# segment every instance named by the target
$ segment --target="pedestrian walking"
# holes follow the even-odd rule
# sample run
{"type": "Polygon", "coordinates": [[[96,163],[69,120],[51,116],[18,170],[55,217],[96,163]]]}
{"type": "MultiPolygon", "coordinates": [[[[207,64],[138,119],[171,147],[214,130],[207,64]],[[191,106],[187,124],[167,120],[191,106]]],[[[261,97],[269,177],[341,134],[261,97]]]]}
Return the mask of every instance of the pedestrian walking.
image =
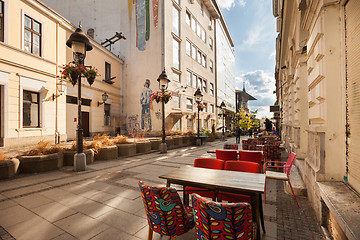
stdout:
{"type": "Polygon", "coordinates": [[[235,136],[236,134],[236,144],[239,144],[240,143],[241,129],[238,127],[236,127],[235,136]]]}

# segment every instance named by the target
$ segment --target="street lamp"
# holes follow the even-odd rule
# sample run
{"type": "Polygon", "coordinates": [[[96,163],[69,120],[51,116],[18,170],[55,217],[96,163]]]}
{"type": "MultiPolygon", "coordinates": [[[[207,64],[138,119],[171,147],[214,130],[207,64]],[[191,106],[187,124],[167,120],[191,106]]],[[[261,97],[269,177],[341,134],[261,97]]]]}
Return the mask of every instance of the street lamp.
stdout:
{"type": "MultiPolygon", "coordinates": [[[[162,99],[162,142],[160,146],[160,153],[166,153],[167,151],[167,146],[165,140],[165,102],[163,97],[162,99]]],[[[165,91],[168,87],[168,85],[170,81],[167,76],[165,69],[165,67],[163,71],[161,74],[160,74],[157,80],[159,83],[159,88],[162,92],[162,94],[163,96],[165,91]]]]}
{"type": "MultiPolygon", "coordinates": [[[[93,47],[90,43],[89,40],[82,30],[80,25],[70,36],[66,43],[67,46],[72,49],[74,62],[76,66],[84,65],[84,61],[86,56],[86,51],[91,51],[93,47]]],[[[74,157],[74,171],[85,171],[86,163],[86,156],[83,152],[83,132],[81,118],[81,74],[79,74],[78,79],[78,115],[77,134],[76,138],[77,142],[77,152],[74,157]]]]}
{"type": "Polygon", "coordinates": [[[200,90],[200,88],[198,88],[195,93],[195,95],[194,93],[196,103],[198,104],[197,109],[198,107],[198,123],[197,136],[196,145],[200,146],[201,145],[200,132],[200,111],[199,104],[201,103],[203,96],[203,95],[200,90]]]}
{"type": "Polygon", "coordinates": [[[220,107],[223,111],[223,140],[225,140],[225,131],[224,133],[225,125],[225,108],[226,106],[223,100],[220,106],[220,107]]]}
{"type": "Polygon", "coordinates": [[[102,95],[102,102],[99,102],[98,100],[98,107],[106,102],[108,98],[108,95],[105,91],[102,95]]]}

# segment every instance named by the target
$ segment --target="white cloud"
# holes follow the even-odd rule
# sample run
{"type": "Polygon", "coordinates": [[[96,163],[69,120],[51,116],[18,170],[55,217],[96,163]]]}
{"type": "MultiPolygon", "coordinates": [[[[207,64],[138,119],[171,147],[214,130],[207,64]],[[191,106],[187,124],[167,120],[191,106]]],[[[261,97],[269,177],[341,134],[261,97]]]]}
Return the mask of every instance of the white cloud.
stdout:
{"type": "Polygon", "coordinates": [[[275,50],[270,54],[269,58],[272,58],[276,56],[276,50],[275,50]]]}
{"type": "Polygon", "coordinates": [[[219,1],[218,2],[219,6],[224,9],[229,10],[234,7],[235,7],[236,4],[242,7],[245,7],[246,5],[246,4],[245,0],[221,0],[219,1]]]}
{"type": "Polygon", "coordinates": [[[245,82],[246,87],[246,92],[256,98],[256,100],[249,101],[249,109],[255,111],[253,110],[258,110],[257,118],[266,117],[272,117],[273,115],[269,110],[269,106],[274,104],[276,97],[273,93],[275,89],[275,81],[273,73],[268,73],[261,70],[255,70],[257,71],[250,72],[243,74],[239,77],[236,78],[236,85],[237,89],[243,89],[243,82],[245,82]]]}

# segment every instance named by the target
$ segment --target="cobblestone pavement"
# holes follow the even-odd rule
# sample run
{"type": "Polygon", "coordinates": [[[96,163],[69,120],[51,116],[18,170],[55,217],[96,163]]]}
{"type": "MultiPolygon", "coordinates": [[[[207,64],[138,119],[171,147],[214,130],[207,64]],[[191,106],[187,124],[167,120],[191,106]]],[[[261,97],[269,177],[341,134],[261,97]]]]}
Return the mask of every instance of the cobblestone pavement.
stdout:
{"type": "MultiPolygon", "coordinates": [[[[22,174],[10,180],[0,181],[0,239],[38,240],[47,239],[107,239],[134,240],[147,239],[147,231],[148,227],[143,205],[137,183],[139,179],[143,180],[148,184],[158,186],[165,186],[165,181],[157,177],[184,165],[193,165],[193,160],[198,157],[214,157],[214,154],[207,154],[207,150],[220,149],[225,142],[218,141],[199,147],[193,146],[170,150],[167,154],[151,153],[128,158],[121,158],[110,161],[98,161],[88,166],[86,172],[74,172],[70,166],[57,171],[38,174],[22,174]]],[[[301,208],[298,209],[291,195],[285,194],[281,183],[274,181],[269,181],[267,185],[267,199],[269,203],[264,205],[264,213],[266,233],[261,235],[261,239],[269,240],[278,239],[322,239],[319,228],[316,224],[313,213],[305,197],[299,198],[301,208]]],[[[179,240],[196,240],[196,233],[194,229],[176,239],[179,240]]],[[[154,240],[161,239],[159,234],[154,234],[154,240]]],[[[227,142],[235,142],[235,139],[231,139],[227,142]]],[[[179,189],[183,188],[175,185],[179,189]]]]}

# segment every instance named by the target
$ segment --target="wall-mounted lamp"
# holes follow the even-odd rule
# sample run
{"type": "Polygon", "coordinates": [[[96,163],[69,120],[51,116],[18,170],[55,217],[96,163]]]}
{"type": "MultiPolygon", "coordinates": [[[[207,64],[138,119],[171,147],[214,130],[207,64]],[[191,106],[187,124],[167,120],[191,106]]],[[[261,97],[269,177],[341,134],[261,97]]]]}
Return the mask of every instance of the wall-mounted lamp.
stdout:
{"type": "Polygon", "coordinates": [[[98,102],[98,107],[106,102],[108,98],[108,95],[105,91],[102,95],[102,102],[98,102]]]}
{"type": "Polygon", "coordinates": [[[53,93],[51,97],[52,101],[53,101],[59,97],[65,92],[66,88],[66,82],[62,80],[60,80],[60,81],[56,83],[56,89],[57,93],[55,94],[53,93]]]}

